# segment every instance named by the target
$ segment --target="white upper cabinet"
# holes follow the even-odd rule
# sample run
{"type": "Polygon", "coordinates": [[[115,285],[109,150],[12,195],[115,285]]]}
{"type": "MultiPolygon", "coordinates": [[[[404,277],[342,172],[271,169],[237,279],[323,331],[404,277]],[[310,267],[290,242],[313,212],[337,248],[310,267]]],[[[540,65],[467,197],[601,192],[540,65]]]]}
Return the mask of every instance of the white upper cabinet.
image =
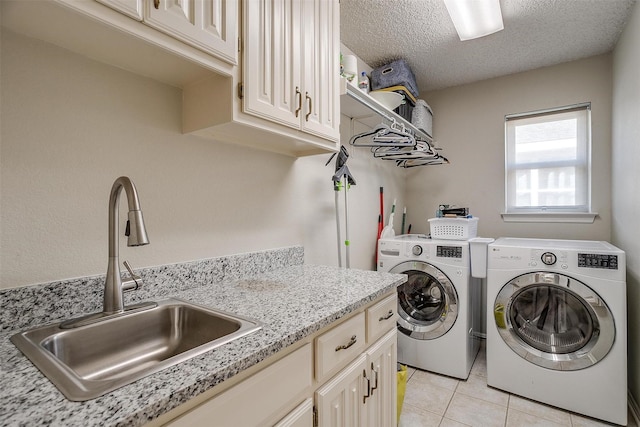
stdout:
{"type": "Polygon", "coordinates": [[[237,64],[238,40],[238,30],[237,21],[238,7],[237,0],[146,0],[144,22],[148,25],[166,33],[191,45],[217,56],[230,63],[237,64]]]}
{"type": "Polygon", "coordinates": [[[319,135],[324,135],[339,139],[339,127],[340,105],[339,90],[340,80],[339,73],[340,69],[339,32],[339,2],[335,1],[318,0],[312,1],[304,0],[302,13],[303,29],[303,72],[301,79],[305,97],[303,128],[307,132],[319,135]]]}
{"type": "Polygon", "coordinates": [[[248,113],[289,126],[296,129],[300,127],[300,116],[298,108],[302,101],[302,95],[299,79],[301,62],[297,53],[301,50],[300,37],[300,2],[296,0],[257,1],[247,0],[245,4],[245,31],[243,75],[244,93],[243,110],[248,113]]]}
{"type": "Polygon", "coordinates": [[[256,116],[333,141],[339,141],[339,5],[337,0],[287,0],[259,1],[246,0],[245,5],[245,35],[243,79],[244,96],[243,111],[256,116]]]}
{"type": "Polygon", "coordinates": [[[96,0],[99,2],[123,13],[139,21],[143,20],[143,8],[142,4],[143,0],[96,0]]]}
{"type": "Polygon", "coordinates": [[[339,0],[243,0],[152,0],[65,0],[45,1],[1,0],[3,26],[20,33],[55,44],[82,55],[182,89],[182,132],[223,142],[234,143],[293,156],[304,156],[337,151],[339,147],[340,96],[339,57],[339,0]]]}

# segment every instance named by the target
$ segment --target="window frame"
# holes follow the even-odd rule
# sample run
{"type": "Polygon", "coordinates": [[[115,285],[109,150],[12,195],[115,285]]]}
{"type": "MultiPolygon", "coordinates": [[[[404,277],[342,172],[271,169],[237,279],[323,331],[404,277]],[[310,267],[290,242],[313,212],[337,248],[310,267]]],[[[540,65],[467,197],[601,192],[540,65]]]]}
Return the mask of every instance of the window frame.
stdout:
{"type": "MultiPolygon", "coordinates": [[[[505,222],[577,222],[592,223],[598,214],[591,211],[591,191],[592,163],[591,159],[592,145],[591,116],[591,102],[583,103],[529,112],[506,115],[504,124],[505,140],[505,164],[504,211],[501,216],[505,222]],[[513,133],[515,121],[521,120],[545,122],[544,118],[551,116],[558,116],[573,112],[581,112],[585,111],[584,123],[578,125],[579,138],[584,136],[581,151],[576,161],[569,162],[568,166],[575,166],[583,171],[580,182],[584,188],[584,203],[562,206],[535,206],[519,207],[515,206],[515,174],[518,168],[514,158],[514,147],[515,143],[513,133]]],[[[553,162],[541,162],[540,166],[546,166],[553,165],[553,162]]],[[[557,166],[567,162],[559,161],[557,166]]]]}

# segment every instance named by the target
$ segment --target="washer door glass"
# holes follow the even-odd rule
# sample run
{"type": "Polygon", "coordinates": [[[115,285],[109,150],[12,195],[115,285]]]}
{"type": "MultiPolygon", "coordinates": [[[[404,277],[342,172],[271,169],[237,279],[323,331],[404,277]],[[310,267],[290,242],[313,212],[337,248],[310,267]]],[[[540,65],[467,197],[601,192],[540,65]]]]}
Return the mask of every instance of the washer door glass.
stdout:
{"type": "Polygon", "coordinates": [[[526,274],[515,278],[502,288],[497,297],[494,307],[494,314],[498,330],[507,345],[519,355],[537,365],[556,370],[577,370],[593,365],[603,358],[611,349],[615,336],[615,331],[612,314],[601,297],[583,283],[567,276],[553,273],[538,272],[526,274]]]}
{"type": "Polygon", "coordinates": [[[398,310],[399,314],[398,325],[399,331],[416,339],[428,340],[437,338],[447,333],[453,325],[457,317],[458,298],[454,286],[446,275],[439,269],[429,264],[422,262],[405,262],[393,268],[391,272],[408,274],[408,281],[398,287],[398,310]]]}

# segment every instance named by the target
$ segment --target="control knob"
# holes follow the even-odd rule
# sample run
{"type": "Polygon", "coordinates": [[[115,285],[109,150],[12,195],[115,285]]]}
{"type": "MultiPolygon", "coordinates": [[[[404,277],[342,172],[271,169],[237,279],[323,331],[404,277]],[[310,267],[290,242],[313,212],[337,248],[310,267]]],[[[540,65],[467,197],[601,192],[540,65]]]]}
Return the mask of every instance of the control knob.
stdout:
{"type": "Polygon", "coordinates": [[[413,255],[418,256],[422,254],[423,253],[423,249],[421,246],[417,245],[415,245],[414,247],[413,245],[412,251],[413,255]]]}
{"type": "Polygon", "coordinates": [[[555,264],[557,260],[557,258],[554,253],[548,252],[546,252],[542,254],[541,259],[544,264],[549,266],[555,264]]]}

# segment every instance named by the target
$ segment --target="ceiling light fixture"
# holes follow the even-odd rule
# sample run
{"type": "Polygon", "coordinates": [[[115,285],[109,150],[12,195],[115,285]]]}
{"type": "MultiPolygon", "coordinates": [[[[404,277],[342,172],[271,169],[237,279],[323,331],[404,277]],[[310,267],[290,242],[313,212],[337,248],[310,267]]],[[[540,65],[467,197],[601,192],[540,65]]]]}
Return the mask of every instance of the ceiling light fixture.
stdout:
{"type": "Polygon", "coordinates": [[[452,20],[461,41],[473,39],[488,35],[504,29],[504,27],[499,0],[444,0],[445,5],[452,20]]]}

